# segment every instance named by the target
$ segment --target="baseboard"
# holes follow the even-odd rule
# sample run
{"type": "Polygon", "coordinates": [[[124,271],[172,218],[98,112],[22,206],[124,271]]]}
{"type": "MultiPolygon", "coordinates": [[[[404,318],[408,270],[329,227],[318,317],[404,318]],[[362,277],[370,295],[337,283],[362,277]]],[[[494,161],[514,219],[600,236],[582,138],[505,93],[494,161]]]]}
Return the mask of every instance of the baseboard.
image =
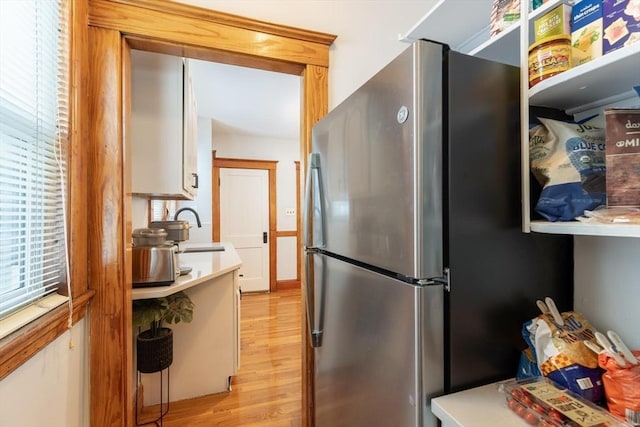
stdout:
{"type": "Polygon", "coordinates": [[[284,280],[282,281],[277,281],[276,284],[276,289],[278,290],[295,289],[299,289],[301,285],[299,280],[284,280]]]}

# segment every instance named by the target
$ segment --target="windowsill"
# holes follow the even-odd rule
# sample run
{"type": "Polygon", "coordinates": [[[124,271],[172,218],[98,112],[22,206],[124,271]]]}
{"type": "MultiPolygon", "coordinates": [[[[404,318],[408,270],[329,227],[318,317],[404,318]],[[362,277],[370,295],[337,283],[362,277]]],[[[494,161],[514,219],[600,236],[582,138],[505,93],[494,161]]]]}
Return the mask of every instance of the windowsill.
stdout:
{"type": "Polygon", "coordinates": [[[0,320],[0,339],[3,338],[22,327],[42,316],[59,306],[68,301],[68,297],[57,294],[51,294],[11,315],[4,319],[0,320]]]}
{"type": "MultiPolygon", "coordinates": [[[[0,340],[0,380],[12,372],[58,337],[68,330],[68,308],[67,304],[62,304],[44,315],[23,326],[0,340]]],[[[89,303],[95,292],[88,291],[73,298],[73,325],[85,317],[89,303]]]]}

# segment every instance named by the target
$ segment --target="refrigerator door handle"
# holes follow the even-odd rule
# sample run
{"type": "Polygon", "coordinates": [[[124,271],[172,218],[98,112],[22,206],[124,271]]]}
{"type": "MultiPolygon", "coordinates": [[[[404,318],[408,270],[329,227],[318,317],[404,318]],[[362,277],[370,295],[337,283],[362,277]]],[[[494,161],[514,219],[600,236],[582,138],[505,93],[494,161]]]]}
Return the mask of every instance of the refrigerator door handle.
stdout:
{"type": "MultiPolygon", "coordinates": [[[[316,252],[312,250],[306,253],[305,262],[305,270],[306,284],[305,289],[307,322],[311,339],[311,346],[315,348],[322,346],[323,309],[322,305],[323,297],[320,298],[321,303],[318,311],[320,315],[317,328],[315,322],[315,298],[312,298],[311,293],[312,288],[315,292],[314,279],[314,272],[312,272],[313,258],[316,252]]],[[[322,287],[321,294],[324,294],[324,284],[323,284],[325,273],[323,270],[321,283],[322,287]]]]}
{"type": "Polygon", "coordinates": [[[324,239],[326,228],[326,221],[324,207],[325,205],[323,184],[319,153],[309,153],[308,170],[305,189],[304,222],[303,230],[304,238],[304,245],[307,249],[320,248],[324,247],[324,239]],[[318,214],[319,229],[315,229],[318,233],[314,234],[314,225],[315,214],[318,214]]]}

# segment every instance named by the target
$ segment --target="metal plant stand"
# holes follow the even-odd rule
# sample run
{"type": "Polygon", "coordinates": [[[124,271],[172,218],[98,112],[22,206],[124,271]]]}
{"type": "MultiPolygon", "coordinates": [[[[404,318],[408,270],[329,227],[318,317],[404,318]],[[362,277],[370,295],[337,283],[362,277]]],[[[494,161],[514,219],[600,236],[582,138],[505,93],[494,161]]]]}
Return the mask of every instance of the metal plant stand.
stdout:
{"type": "Polygon", "coordinates": [[[170,367],[168,367],[164,370],[158,371],[160,378],[160,394],[159,413],[158,417],[153,420],[146,421],[141,424],[139,419],[141,414],[139,410],[138,399],[139,396],[138,391],[143,373],[137,370],[137,376],[135,398],[136,426],[140,426],[152,424],[158,427],[163,427],[163,418],[168,413],[170,404],[170,367]],[[166,404],[164,398],[164,383],[163,379],[165,370],[166,372],[166,380],[167,384],[166,391],[166,404]]]}

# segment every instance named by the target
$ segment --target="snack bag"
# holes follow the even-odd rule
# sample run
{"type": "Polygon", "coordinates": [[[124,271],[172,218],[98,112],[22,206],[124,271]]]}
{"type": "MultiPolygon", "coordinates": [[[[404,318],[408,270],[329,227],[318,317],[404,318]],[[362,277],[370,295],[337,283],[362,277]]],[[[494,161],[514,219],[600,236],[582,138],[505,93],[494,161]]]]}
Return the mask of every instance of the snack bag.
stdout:
{"type": "Polygon", "coordinates": [[[529,130],[529,148],[531,169],[536,179],[543,187],[535,211],[550,221],[570,221],[583,214],[584,210],[592,210],[598,206],[606,204],[605,141],[605,130],[595,118],[579,123],[567,122],[543,118],[539,118],[540,124],[534,124],[529,130]]]}
{"type": "Polygon", "coordinates": [[[587,348],[582,341],[587,340],[596,344],[594,329],[580,313],[574,312],[562,312],[563,324],[559,324],[554,321],[552,316],[543,314],[537,317],[529,327],[529,332],[533,334],[536,357],[540,371],[544,376],[565,387],[586,399],[597,404],[604,402],[604,389],[602,381],[603,370],[598,366],[597,355],[587,348]]]}
{"type": "MultiPolygon", "coordinates": [[[[598,354],[598,363],[600,367],[606,370],[602,377],[606,397],[606,401],[609,411],[615,415],[626,420],[636,426],[640,426],[640,364],[634,365],[627,363],[625,367],[620,367],[615,360],[604,352],[598,354]]],[[[640,351],[632,351],[635,357],[640,359],[640,351]]]]}
{"type": "Polygon", "coordinates": [[[527,348],[521,352],[521,354],[516,375],[516,380],[522,380],[535,377],[541,377],[542,375],[538,367],[538,364],[536,359],[535,348],[533,342],[534,336],[529,331],[531,325],[535,319],[533,320],[529,320],[523,323],[521,331],[522,336],[527,345],[527,348]]]}

